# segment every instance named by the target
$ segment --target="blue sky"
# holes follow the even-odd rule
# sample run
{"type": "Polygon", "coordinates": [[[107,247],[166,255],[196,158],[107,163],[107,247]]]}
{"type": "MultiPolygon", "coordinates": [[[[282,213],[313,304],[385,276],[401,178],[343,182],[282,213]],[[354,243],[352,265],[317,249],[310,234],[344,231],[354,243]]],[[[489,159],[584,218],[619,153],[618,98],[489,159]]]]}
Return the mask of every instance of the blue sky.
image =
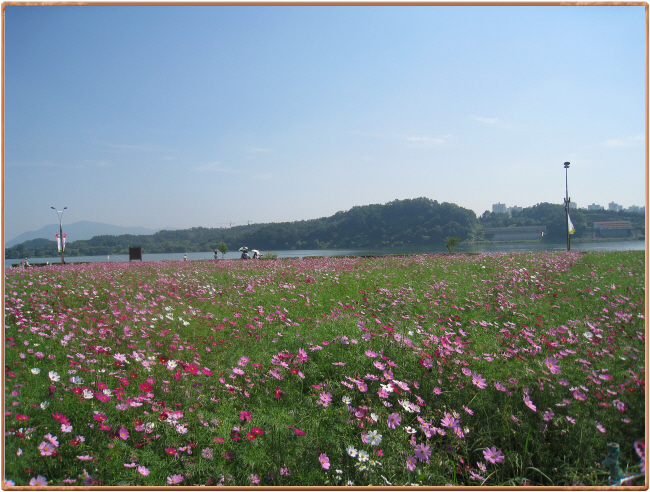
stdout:
{"type": "Polygon", "coordinates": [[[291,221],[325,217],[354,206],[420,197],[455,203],[481,214],[497,202],[527,207],[540,202],[561,203],[565,192],[564,162],[569,160],[569,195],[581,207],[614,201],[624,206],[645,205],[645,12],[643,6],[283,6],[6,6],[5,11],[5,76],[4,223],[6,239],[59,221],[51,206],[65,207],[64,224],[83,220],[153,228],[221,227],[236,224],[291,221]]]}

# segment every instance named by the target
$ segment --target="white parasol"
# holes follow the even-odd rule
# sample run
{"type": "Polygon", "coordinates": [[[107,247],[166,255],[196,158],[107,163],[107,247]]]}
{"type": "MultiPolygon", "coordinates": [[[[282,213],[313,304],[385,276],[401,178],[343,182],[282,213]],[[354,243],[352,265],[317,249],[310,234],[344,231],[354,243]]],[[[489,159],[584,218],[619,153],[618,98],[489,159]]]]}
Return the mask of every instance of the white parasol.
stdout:
{"type": "Polygon", "coordinates": [[[241,251],[248,251],[248,248],[246,247],[242,247],[238,250],[241,251]]]}

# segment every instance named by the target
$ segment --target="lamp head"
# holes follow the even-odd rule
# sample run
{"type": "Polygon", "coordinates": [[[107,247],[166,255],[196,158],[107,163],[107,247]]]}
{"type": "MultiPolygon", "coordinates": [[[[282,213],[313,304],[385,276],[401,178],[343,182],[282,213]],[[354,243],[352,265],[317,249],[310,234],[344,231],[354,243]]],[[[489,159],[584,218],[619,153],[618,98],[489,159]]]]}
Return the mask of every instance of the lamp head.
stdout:
{"type": "Polygon", "coordinates": [[[569,168],[570,162],[565,162],[564,164],[564,168],[567,169],[569,168]]]}

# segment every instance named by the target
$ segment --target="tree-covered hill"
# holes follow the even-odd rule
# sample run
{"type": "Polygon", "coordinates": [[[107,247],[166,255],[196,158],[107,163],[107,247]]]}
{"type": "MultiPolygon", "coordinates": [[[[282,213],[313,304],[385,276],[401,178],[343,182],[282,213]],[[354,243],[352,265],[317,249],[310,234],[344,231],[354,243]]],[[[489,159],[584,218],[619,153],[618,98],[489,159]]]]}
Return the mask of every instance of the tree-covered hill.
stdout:
{"type": "MultiPolygon", "coordinates": [[[[456,236],[463,240],[472,239],[477,232],[478,222],[474,212],[451,203],[442,203],[426,198],[396,200],[383,205],[356,206],[347,211],[341,211],[330,217],[292,222],[246,225],[229,228],[211,228],[195,227],[190,229],[170,231],[163,230],[151,235],[96,236],[91,239],[68,242],[65,256],[128,254],[128,246],[142,246],[145,253],[176,253],[214,250],[219,243],[224,243],[232,251],[243,245],[263,250],[286,249],[362,248],[442,244],[446,236],[456,236]]],[[[36,252],[24,244],[5,249],[5,258],[34,257],[36,252]]],[[[56,256],[55,247],[53,252],[44,253],[37,256],[56,256]]]]}

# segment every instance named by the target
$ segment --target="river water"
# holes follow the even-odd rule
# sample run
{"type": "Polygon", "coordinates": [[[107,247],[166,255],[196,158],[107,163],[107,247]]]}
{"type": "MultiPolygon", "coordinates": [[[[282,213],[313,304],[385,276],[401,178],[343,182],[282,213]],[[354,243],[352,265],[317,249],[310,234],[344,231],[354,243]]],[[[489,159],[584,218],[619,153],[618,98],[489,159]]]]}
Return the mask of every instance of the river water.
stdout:
{"type": "MultiPolygon", "coordinates": [[[[315,256],[359,255],[368,254],[421,254],[444,253],[448,252],[444,246],[428,248],[393,248],[384,250],[378,249],[354,249],[294,250],[275,250],[279,258],[315,256]]],[[[461,244],[456,247],[455,252],[499,253],[505,252],[566,251],[566,243],[519,242],[520,243],[468,244],[461,244]]],[[[645,250],[645,241],[639,240],[632,241],[586,242],[576,242],[570,245],[572,250],[607,251],[645,250]]],[[[128,261],[128,255],[91,256],[66,257],[66,263],[95,262],[123,262],[128,261]]],[[[171,253],[149,254],[143,253],[143,261],[183,261],[183,253],[171,253]]],[[[197,260],[214,259],[214,252],[193,252],[187,254],[188,261],[197,260]]],[[[28,258],[29,263],[60,263],[61,259],[59,256],[46,258],[28,258]]],[[[237,251],[231,251],[225,254],[225,259],[238,259],[241,253],[237,251]]],[[[5,259],[5,269],[19,263],[20,259],[5,259]]],[[[222,259],[221,252],[217,258],[222,259]]]]}

